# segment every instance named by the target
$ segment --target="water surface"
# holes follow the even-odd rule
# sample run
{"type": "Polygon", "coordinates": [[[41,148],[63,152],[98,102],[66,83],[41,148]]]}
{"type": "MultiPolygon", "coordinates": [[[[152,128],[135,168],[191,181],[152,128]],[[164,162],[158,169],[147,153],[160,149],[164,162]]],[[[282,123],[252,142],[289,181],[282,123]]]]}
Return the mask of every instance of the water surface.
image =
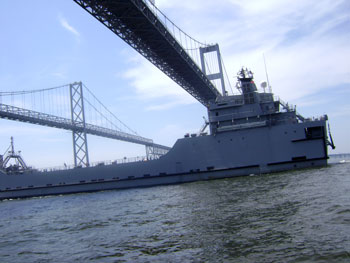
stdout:
{"type": "Polygon", "coordinates": [[[105,192],[4,201],[0,202],[0,262],[350,262],[350,163],[332,165],[325,168],[210,181],[168,186],[105,192]]]}

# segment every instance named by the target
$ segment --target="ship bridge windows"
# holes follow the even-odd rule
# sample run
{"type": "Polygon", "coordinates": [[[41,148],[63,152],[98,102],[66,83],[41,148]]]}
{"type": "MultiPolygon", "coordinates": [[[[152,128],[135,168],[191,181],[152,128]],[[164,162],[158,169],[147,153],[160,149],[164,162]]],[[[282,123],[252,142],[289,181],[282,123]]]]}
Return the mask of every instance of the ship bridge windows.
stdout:
{"type": "Polygon", "coordinates": [[[245,94],[244,95],[244,100],[246,104],[254,104],[255,102],[254,93],[247,93],[245,94]]]}

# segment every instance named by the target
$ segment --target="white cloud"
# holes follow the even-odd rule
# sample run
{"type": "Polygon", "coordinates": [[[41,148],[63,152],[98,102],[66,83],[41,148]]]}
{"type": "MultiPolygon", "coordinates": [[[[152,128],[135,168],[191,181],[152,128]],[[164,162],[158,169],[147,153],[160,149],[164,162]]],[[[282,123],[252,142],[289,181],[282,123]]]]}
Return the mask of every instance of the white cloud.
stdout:
{"type": "Polygon", "coordinates": [[[139,99],[152,101],[158,100],[156,105],[151,106],[146,109],[149,110],[161,110],[170,108],[180,104],[187,104],[196,103],[196,100],[188,94],[167,76],[154,66],[141,57],[128,60],[132,65],[129,69],[124,72],[123,77],[129,80],[135,92],[139,99]],[[165,98],[169,102],[164,103],[165,98]]]}
{"type": "Polygon", "coordinates": [[[159,103],[155,105],[148,106],[146,109],[148,111],[152,111],[165,110],[173,108],[178,106],[181,105],[194,103],[194,101],[188,100],[189,101],[183,100],[174,100],[169,102],[163,103],[159,103]]]}
{"type": "Polygon", "coordinates": [[[190,133],[194,133],[198,132],[199,128],[193,127],[183,127],[182,125],[170,124],[165,126],[161,129],[156,131],[155,136],[156,139],[157,137],[157,143],[163,144],[164,145],[173,146],[176,141],[179,137],[181,137],[190,132],[190,133]]]}
{"type": "Polygon", "coordinates": [[[343,119],[349,119],[350,117],[350,105],[343,105],[339,107],[336,107],[338,108],[334,111],[329,113],[329,114],[332,118],[339,117],[337,118],[342,117],[347,117],[343,119]]]}
{"type": "Polygon", "coordinates": [[[273,87],[281,96],[285,96],[289,99],[296,99],[316,92],[324,88],[350,82],[350,73],[349,62],[346,58],[350,58],[350,52],[346,47],[347,44],[340,41],[334,41],[330,40],[327,42],[319,44],[313,39],[308,39],[303,42],[293,46],[277,50],[273,53],[269,53],[269,72],[273,87]]]}
{"type": "Polygon", "coordinates": [[[80,35],[80,33],[72,26],[68,23],[67,19],[60,15],[59,17],[59,21],[62,27],[66,29],[66,30],[70,32],[77,37],[81,36],[80,35]]]}
{"type": "Polygon", "coordinates": [[[303,109],[307,107],[313,107],[319,105],[323,105],[329,103],[329,99],[325,98],[320,98],[322,99],[316,98],[304,97],[297,101],[297,106],[303,108],[303,109]]]}
{"type": "Polygon", "coordinates": [[[62,72],[60,72],[56,71],[58,72],[54,72],[53,71],[52,76],[56,77],[60,79],[65,79],[66,77],[66,73],[62,72]]]}

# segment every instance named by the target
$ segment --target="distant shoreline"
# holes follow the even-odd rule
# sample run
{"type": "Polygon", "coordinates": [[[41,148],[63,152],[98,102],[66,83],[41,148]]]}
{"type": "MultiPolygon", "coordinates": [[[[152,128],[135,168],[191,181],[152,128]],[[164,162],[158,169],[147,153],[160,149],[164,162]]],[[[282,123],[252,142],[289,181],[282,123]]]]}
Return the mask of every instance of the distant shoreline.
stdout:
{"type": "Polygon", "coordinates": [[[350,153],[342,153],[338,154],[329,154],[329,157],[337,158],[341,158],[345,157],[350,158],[350,153]]]}

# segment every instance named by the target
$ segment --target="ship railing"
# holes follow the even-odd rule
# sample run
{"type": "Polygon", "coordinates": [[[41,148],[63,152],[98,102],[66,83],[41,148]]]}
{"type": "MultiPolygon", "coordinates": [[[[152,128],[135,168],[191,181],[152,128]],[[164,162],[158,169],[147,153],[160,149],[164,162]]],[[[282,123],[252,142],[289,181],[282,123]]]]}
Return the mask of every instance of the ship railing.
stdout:
{"type": "MultiPolygon", "coordinates": [[[[274,124],[285,123],[286,121],[291,123],[295,123],[296,121],[296,119],[291,116],[288,116],[290,117],[279,119],[273,119],[273,121],[272,121],[274,124]]],[[[307,122],[320,121],[324,121],[328,119],[327,115],[324,115],[324,116],[308,118],[303,118],[302,122],[307,122]]],[[[299,120],[301,119],[297,116],[297,117],[299,120]]]]}
{"type": "Polygon", "coordinates": [[[328,119],[327,115],[325,115],[317,117],[305,118],[305,122],[319,121],[323,121],[328,119]]]}
{"type": "MultiPolygon", "coordinates": [[[[103,161],[92,162],[89,167],[93,167],[109,165],[116,165],[130,163],[141,162],[148,161],[146,156],[138,156],[136,157],[131,157],[129,158],[125,157],[120,159],[103,161]]],[[[75,166],[71,164],[67,165],[65,164],[62,166],[56,166],[43,168],[35,169],[36,170],[42,172],[48,172],[59,171],[63,170],[78,169],[82,167],[73,167],[75,166]]]]}
{"type": "Polygon", "coordinates": [[[296,116],[301,122],[305,122],[306,119],[298,112],[297,113],[296,106],[296,105],[289,104],[285,102],[277,96],[275,96],[275,101],[278,101],[279,103],[283,108],[285,110],[288,112],[292,112],[294,111],[296,115],[296,116]]]}
{"type": "Polygon", "coordinates": [[[275,96],[275,101],[278,101],[279,103],[287,112],[296,111],[296,106],[285,102],[280,98],[277,96],[275,96]]]}
{"type": "Polygon", "coordinates": [[[128,157],[130,158],[125,157],[120,159],[115,160],[111,160],[96,162],[92,162],[90,165],[90,167],[108,165],[116,165],[120,164],[129,163],[140,162],[147,161],[147,157],[145,156],[138,156],[136,157],[128,157]]]}

